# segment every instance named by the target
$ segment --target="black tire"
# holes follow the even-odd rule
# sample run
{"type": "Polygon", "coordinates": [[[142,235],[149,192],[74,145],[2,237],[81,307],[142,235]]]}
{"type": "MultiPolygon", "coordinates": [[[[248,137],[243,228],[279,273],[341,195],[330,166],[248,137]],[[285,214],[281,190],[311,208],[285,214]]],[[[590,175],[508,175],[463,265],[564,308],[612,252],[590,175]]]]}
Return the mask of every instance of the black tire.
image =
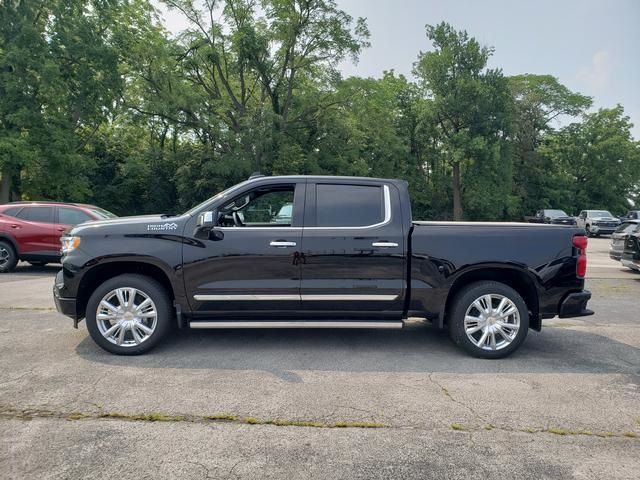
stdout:
{"type": "Polygon", "coordinates": [[[18,262],[18,256],[12,244],[6,241],[0,241],[0,273],[7,273],[12,272],[15,268],[18,262]]]}
{"type": "Polygon", "coordinates": [[[154,348],[166,335],[169,330],[174,317],[169,295],[161,284],[152,278],[141,275],[131,274],[125,274],[107,280],[94,291],[87,304],[86,313],[86,321],[88,330],[93,340],[102,348],[111,353],[119,355],[137,355],[145,353],[154,348]],[[121,346],[113,343],[103,336],[98,326],[97,317],[98,306],[105,295],[118,288],[134,288],[142,292],[152,300],[155,305],[157,316],[156,326],[152,334],[138,345],[130,346],[121,346]]]}
{"type": "MultiPolygon", "coordinates": [[[[479,358],[492,359],[504,358],[514,352],[524,341],[527,335],[529,327],[529,314],[527,306],[520,294],[512,288],[505,284],[493,281],[484,281],[471,284],[462,289],[453,300],[452,306],[447,317],[450,336],[454,343],[472,355],[479,358]],[[483,296],[491,294],[499,295],[508,299],[514,304],[518,311],[520,321],[519,328],[513,340],[502,348],[494,350],[486,350],[473,343],[466,334],[464,320],[468,309],[472,307],[473,302],[483,296]]],[[[500,334],[496,334],[496,338],[504,339],[500,334]]],[[[480,331],[478,336],[482,336],[480,331]]]]}

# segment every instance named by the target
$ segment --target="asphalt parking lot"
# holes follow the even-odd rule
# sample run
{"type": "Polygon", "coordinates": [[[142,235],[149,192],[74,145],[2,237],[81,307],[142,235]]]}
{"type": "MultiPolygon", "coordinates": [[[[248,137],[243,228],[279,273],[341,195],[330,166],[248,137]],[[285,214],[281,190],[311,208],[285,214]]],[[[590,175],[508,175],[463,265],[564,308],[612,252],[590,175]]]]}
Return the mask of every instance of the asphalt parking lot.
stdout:
{"type": "Polygon", "coordinates": [[[637,478],[640,468],[640,277],[608,259],[608,238],[591,239],[587,287],[593,292],[591,317],[547,321],[541,333],[531,332],[524,346],[510,358],[497,361],[472,359],[455,348],[445,335],[417,322],[400,331],[312,331],[308,330],[180,332],[151,353],[140,357],[116,357],[101,351],[89,338],[83,322],[75,331],[70,320],[54,312],[50,290],[57,267],[33,268],[22,264],[14,274],[0,276],[0,477],[5,478],[432,478],[637,478]]]}

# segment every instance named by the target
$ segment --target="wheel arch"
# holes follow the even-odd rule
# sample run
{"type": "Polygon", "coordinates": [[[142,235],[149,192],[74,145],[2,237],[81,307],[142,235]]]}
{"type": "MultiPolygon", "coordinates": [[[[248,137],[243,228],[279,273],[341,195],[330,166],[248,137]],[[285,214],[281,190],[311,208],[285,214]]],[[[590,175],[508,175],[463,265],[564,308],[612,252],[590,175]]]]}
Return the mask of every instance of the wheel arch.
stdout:
{"type": "Polygon", "coordinates": [[[516,290],[523,298],[529,310],[530,320],[529,327],[537,331],[541,331],[541,318],[539,308],[539,294],[534,281],[530,273],[523,269],[515,266],[479,265],[469,268],[459,274],[454,280],[449,289],[446,300],[440,313],[439,318],[441,328],[446,323],[447,315],[451,308],[452,303],[457,294],[466,286],[472,283],[483,281],[494,281],[502,283],[516,290]]]}
{"type": "Polygon", "coordinates": [[[99,264],[93,267],[84,274],[77,293],[77,308],[81,318],[85,316],[87,304],[90,297],[97,287],[106,281],[117,276],[125,274],[135,274],[145,276],[153,279],[160,283],[167,293],[171,302],[175,302],[177,292],[166,271],[159,266],[153,263],[142,261],[117,260],[99,264]]]}
{"type": "Polygon", "coordinates": [[[5,233],[1,232],[0,233],[0,241],[6,241],[11,244],[14,250],[19,257],[20,255],[20,250],[16,241],[9,235],[5,233]]]}

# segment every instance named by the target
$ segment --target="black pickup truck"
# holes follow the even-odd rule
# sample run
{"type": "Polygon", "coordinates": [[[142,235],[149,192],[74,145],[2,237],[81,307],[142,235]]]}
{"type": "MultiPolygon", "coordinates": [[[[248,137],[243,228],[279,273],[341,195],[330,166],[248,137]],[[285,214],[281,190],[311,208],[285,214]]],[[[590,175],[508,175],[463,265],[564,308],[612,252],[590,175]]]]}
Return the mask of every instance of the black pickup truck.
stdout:
{"type": "Polygon", "coordinates": [[[511,354],[524,341],[529,329],[540,330],[543,318],[592,315],[586,306],[591,294],[584,289],[587,239],[584,230],[571,226],[501,223],[412,222],[408,185],[405,181],[352,177],[292,176],[270,177],[258,176],[222,192],[180,216],[141,216],[85,223],[74,228],[62,239],[63,267],[55,279],[54,298],[59,311],[77,321],[85,317],[90,336],[104,349],[115,354],[141,354],[153,348],[175,326],[181,328],[402,328],[407,317],[428,318],[437,328],[447,328],[454,342],[476,357],[497,358],[511,354]]]}

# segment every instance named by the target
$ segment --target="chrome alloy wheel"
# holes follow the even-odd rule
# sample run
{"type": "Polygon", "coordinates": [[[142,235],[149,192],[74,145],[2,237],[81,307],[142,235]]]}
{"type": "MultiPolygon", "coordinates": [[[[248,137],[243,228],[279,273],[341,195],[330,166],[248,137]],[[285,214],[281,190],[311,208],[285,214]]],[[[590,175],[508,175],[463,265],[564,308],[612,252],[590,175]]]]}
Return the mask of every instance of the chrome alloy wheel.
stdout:
{"type": "Polygon", "coordinates": [[[473,301],[465,313],[464,328],[467,336],[474,345],[484,350],[493,351],[503,349],[512,343],[517,336],[520,326],[520,313],[515,303],[505,296],[497,294],[486,294],[473,301]]]}
{"type": "Polygon", "coordinates": [[[119,346],[126,347],[136,346],[147,340],[155,331],[157,324],[157,310],[155,304],[147,294],[135,288],[118,288],[106,294],[99,303],[96,316],[97,325],[101,334],[110,342],[119,346]]]}
{"type": "Polygon", "coordinates": [[[6,247],[0,246],[0,267],[3,267],[9,263],[10,257],[10,253],[6,247]]]}

